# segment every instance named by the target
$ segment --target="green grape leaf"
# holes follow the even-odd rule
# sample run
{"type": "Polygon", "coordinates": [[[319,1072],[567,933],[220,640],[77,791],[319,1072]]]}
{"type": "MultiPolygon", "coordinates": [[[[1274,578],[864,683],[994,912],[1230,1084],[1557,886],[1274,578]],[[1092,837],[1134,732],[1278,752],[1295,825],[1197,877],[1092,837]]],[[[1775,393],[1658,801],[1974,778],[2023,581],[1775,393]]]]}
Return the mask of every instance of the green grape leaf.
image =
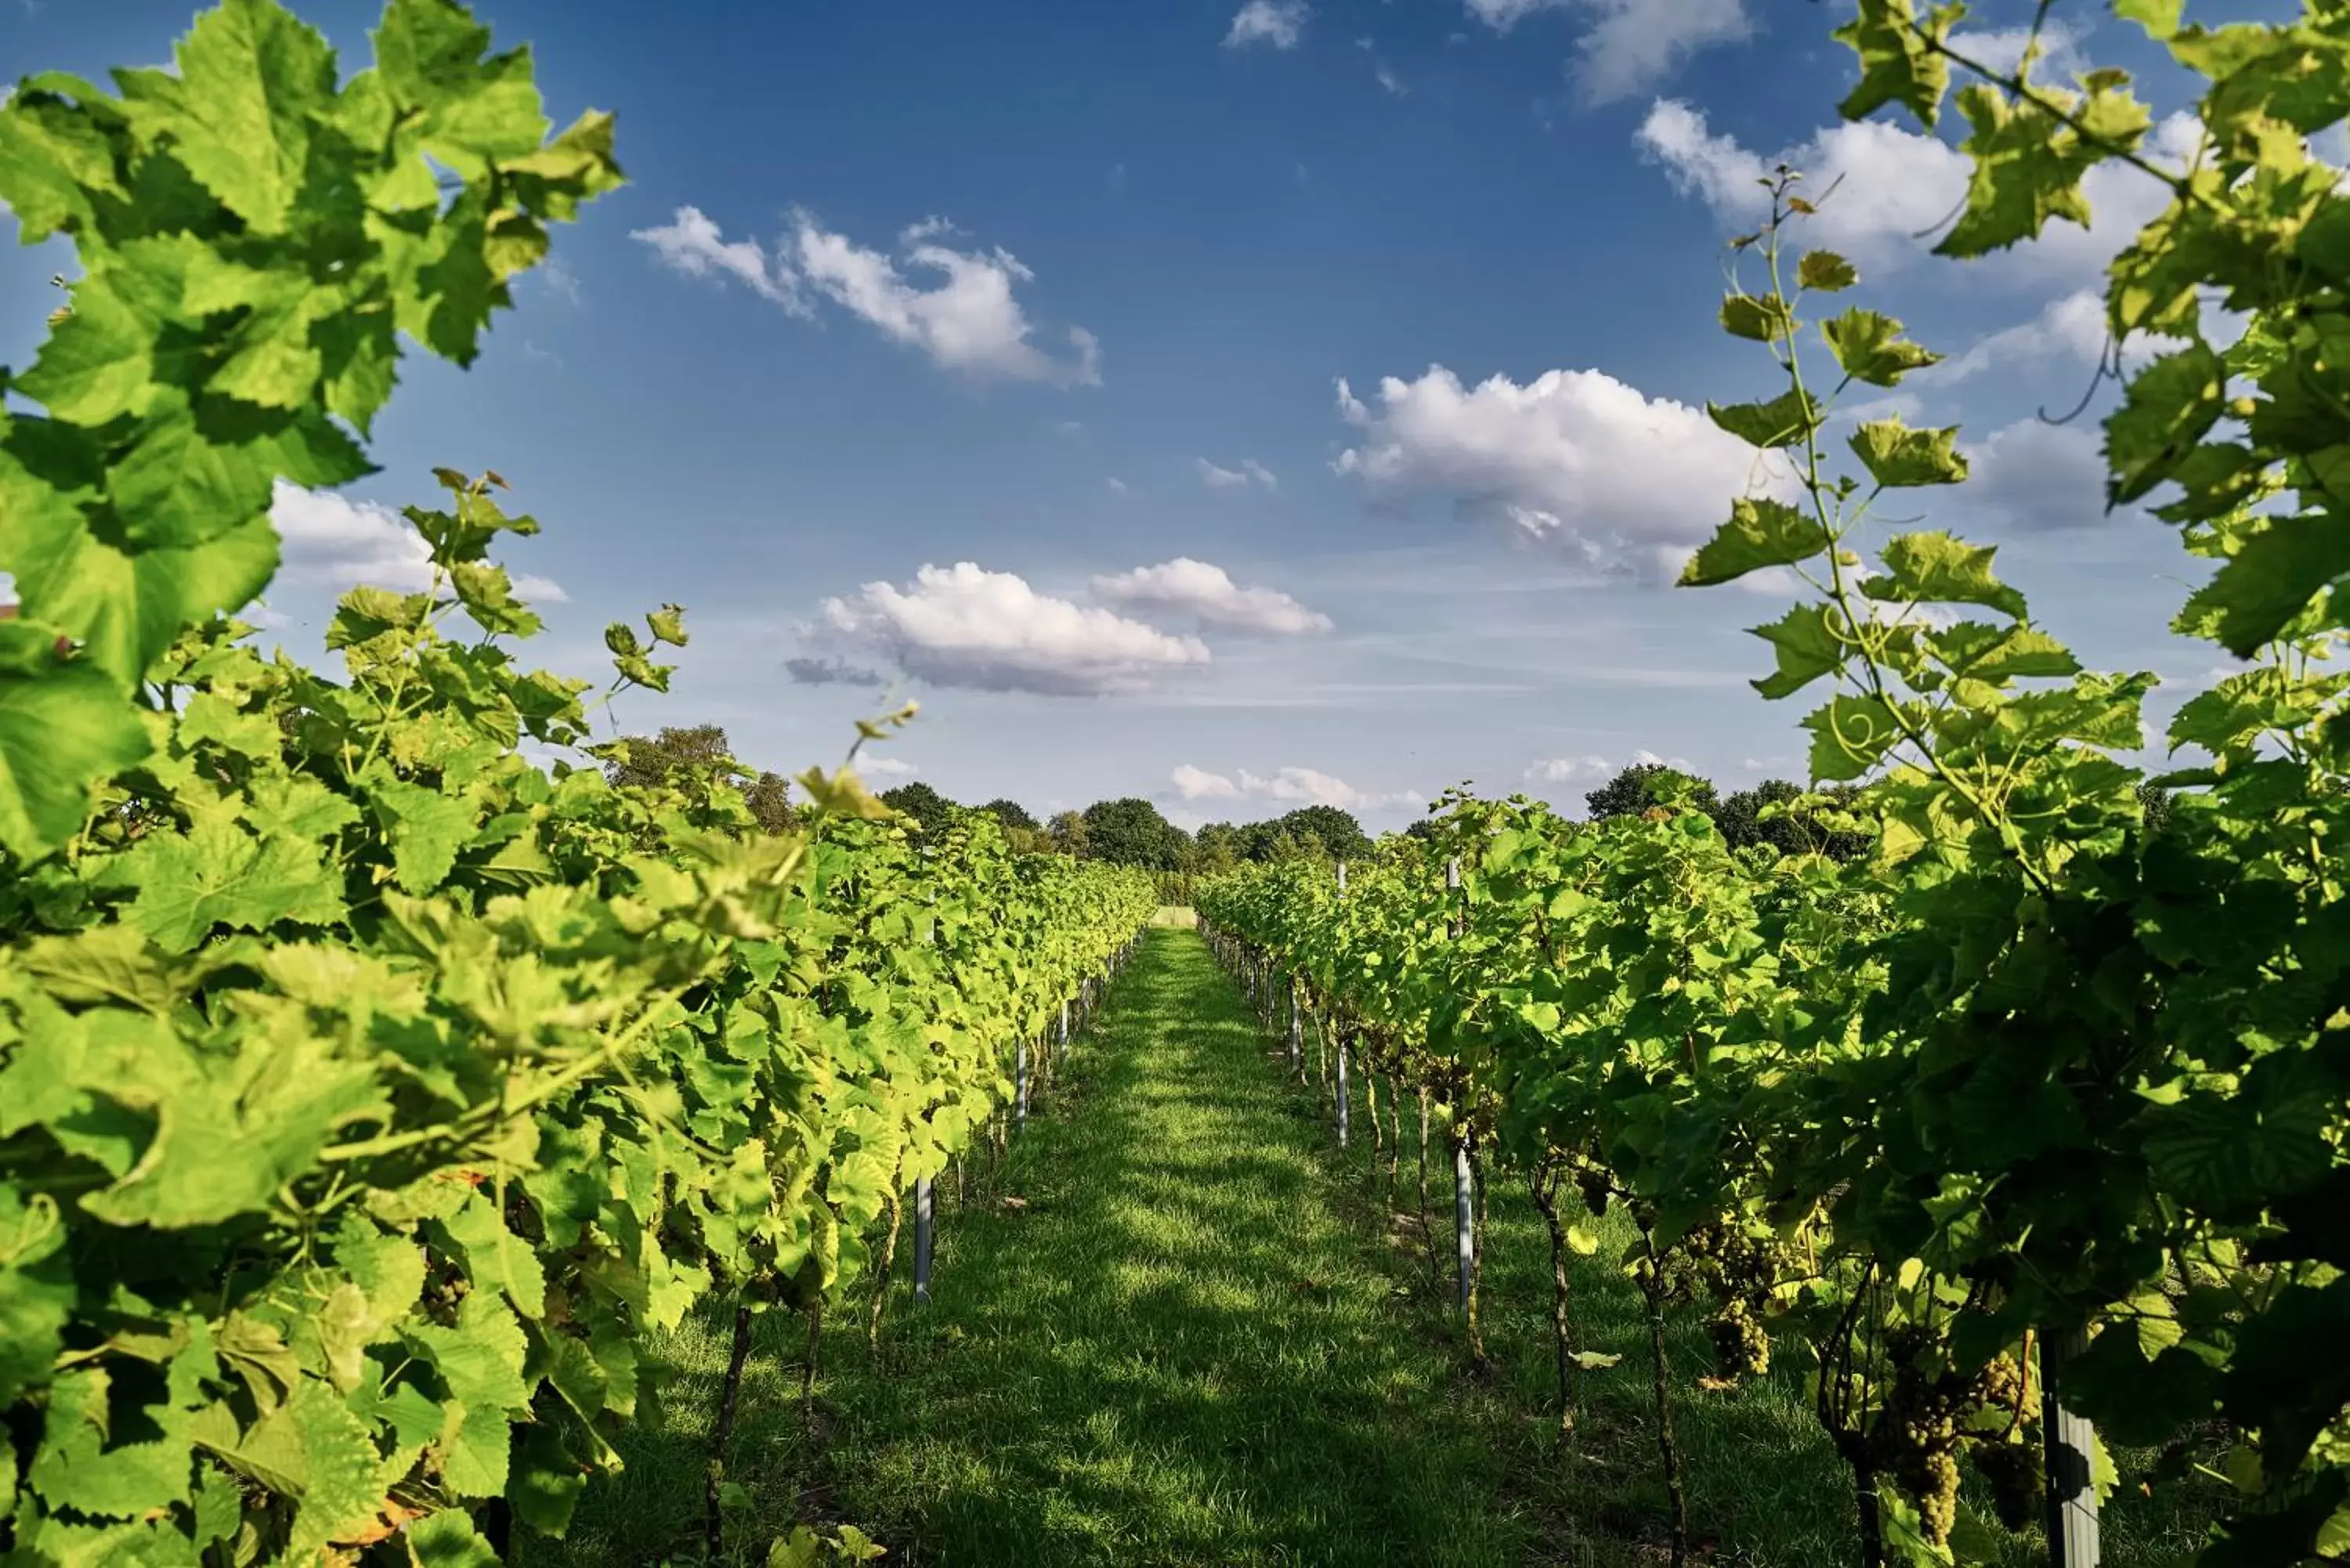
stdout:
{"type": "Polygon", "coordinates": [[[1751,682],[1762,696],[1773,701],[1793,694],[1821,676],[1833,672],[1850,650],[1835,631],[1836,615],[1831,605],[1807,602],[1792,607],[1780,620],[1751,630],[1773,645],[1779,668],[1772,677],[1751,682]]]}
{"type": "Polygon", "coordinates": [[[500,1559],[476,1528],[469,1514],[461,1510],[445,1510],[411,1522],[402,1533],[410,1561],[418,1568],[499,1568],[500,1559]]]}
{"type": "Polygon", "coordinates": [[[1841,368],[1853,379],[1882,388],[1895,387],[1907,373],[1940,362],[1941,356],[1901,337],[1902,323],[1877,311],[1853,307],[1822,325],[1821,332],[1841,368]]]}
{"type": "Polygon", "coordinates": [[[2019,619],[2029,614],[2022,593],[1999,581],[1992,571],[1997,546],[1975,546],[1939,530],[1899,535],[1887,541],[1879,555],[1887,572],[1864,580],[1860,590],[1872,600],[1887,603],[1967,603],[1995,608],[2019,619]]]}
{"type": "Polygon", "coordinates": [[[369,1431],[344,1401],[324,1384],[307,1377],[296,1379],[285,1403],[239,1436],[233,1422],[208,1429],[206,1447],[233,1469],[296,1503],[287,1555],[298,1559],[313,1556],[326,1543],[362,1529],[380,1513],[384,1501],[380,1457],[369,1431]]]}
{"type": "Polygon", "coordinates": [[[2155,42],[2168,42],[2178,30],[2183,14],[2185,0],[2115,0],[2115,12],[2118,17],[2137,23],[2155,42]]]}
{"type": "Polygon", "coordinates": [[[2025,626],[1995,627],[1970,620],[1926,634],[1926,643],[1953,674],[1973,680],[2003,683],[2021,678],[2063,678],[2079,673],[2082,668],[2068,649],[2048,633],[2025,626]]]}
{"type": "Polygon", "coordinates": [[[2199,341],[2181,350],[2161,356],[2130,377],[2122,403],[2104,422],[2106,459],[2111,473],[2107,493],[2109,505],[2121,505],[2137,499],[2178,472],[2224,411],[2226,369],[2220,356],[2209,345],[2199,341]]]}
{"type": "Polygon", "coordinates": [[[1783,503],[1762,497],[1741,497],[1732,503],[1731,515],[1684,566],[1678,586],[1697,587],[1723,584],[1768,566],[1798,564],[1812,558],[1829,547],[1832,540],[1817,519],[1783,503]]]}
{"type": "MultiPolygon", "coordinates": [[[[82,831],[97,782],[128,768],[147,755],[151,742],[134,711],[122,705],[115,684],[92,666],[74,663],[32,674],[0,669],[0,846],[26,864],[39,860],[82,831]]],[[[36,624],[16,621],[0,641],[51,635],[36,624]]]]}
{"type": "Polygon", "coordinates": [[[0,1180],[0,1404],[13,1405],[22,1391],[47,1378],[76,1303],[77,1293],[67,1251],[68,1232],[54,1198],[43,1193],[25,1194],[11,1181],[0,1180]]]}
{"type": "Polygon", "coordinates": [[[549,128],[532,78],[528,48],[483,58],[492,41],[491,31],[450,0],[391,0],[373,37],[379,76],[395,103],[418,114],[410,138],[436,159],[470,181],[493,163],[536,153],[549,128]]]}
{"type": "Polygon", "coordinates": [[[2238,658],[2251,658],[2307,610],[2313,600],[2350,574],[2350,532],[2330,514],[2270,517],[2183,607],[2176,625],[2185,633],[2212,637],[2238,658]]]}
{"type": "MultiPolygon", "coordinates": [[[[2089,141],[2038,107],[2014,102],[1999,87],[1978,82],[1960,90],[1959,103],[1974,130],[1961,145],[1972,161],[1966,209],[1935,249],[1937,254],[1971,258],[2037,235],[2051,218],[2062,217],[2087,228],[2091,214],[2080,183],[2087,170],[2107,155],[2104,147],[2089,141]]],[[[2125,151],[2133,149],[2151,124],[2149,113],[2122,87],[2106,79],[2083,104],[2075,95],[2046,87],[2037,90],[2049,99],[2072,110],[2108,142],[2125,151]]]]}
{"type": "Polygon", "coordinates": [[[326,863],[315,844],[286,836],[257,837],[230,820],[203,821],[184,835],[161,834],[144,838],[103,874],[107,885],[133,887],[137,892],[125,919],[169,953],[189,952],[219,927],[258,931],[286,921],[317,926],[338,922],[347,913],[339,875],[326,863]]]}
{"type": "Polygon", "coordinates": [[[100,90],[66,77],[52,76],[26,82],[0,109],[0,199],[13,211],[23,244],[36,244],[68,227],[87,227],[94,219],[93,197],[122,200],[127,194],[120,182],[113,142],[101,116],[84,107],[106,101],[100,90]]]}
{"type": "Polygon", "coordinates": [[[103,1365],[69,1371],[50,1384],[41,1444],[25,1480],[49,1506],[102,1518],[133,1519],[152,1510],[168,1508],[186,1497],[192,1483],[192,1460],[184,1415],[170,1407],[148,1407],[135,1426],[153,1434],[142,1438],[111,1444],[110,1378],[103,1365]]]}
{"type": "Polygon", "coordinates": [[[517,1516],[533,1530],[559,1540],[567,1532],[574,1510],[587,1485],[588,1468],[566,1448],[556,1431],[542,1425],[526,1428],[515,1450],[506,1492],[517,1516]]]}
{"type": "Polygon", "coordinates": [[[432,892],[449,877],[459,850],[473,836],[480,820],[480,803],[469,795],[449,794],[399,779],[380,763],[362,780],[368,799],[384,827],[392,850],[397,882],[402,890],[417,897],[432,892]]]}
{"type": "Polygon", "coordinates": [[[156,371],[153,355],[155,327],[116,292],[107,273],[84,278],[75,288],[72,312],[55,324],[32,367],[14,380],[14,388],[44,405],[52,416],[87,426],[97,426],[123,416],[141,416],[148,406],[156,371]]]}
{"type": "Polygon", "coordinates": [[[1794,327],[1794,316],[1785,302],[1774,296],[1760,297],[1740,293],[1725,296],[1719,316],[1724,329],[1733,336],[1755,341],[1776,342],[1791,337],[1794,327]]]}
{"type": "Polygon", "coordinates": [[[1966,10],[1961,4],[1938,5],[1921,20],[1917,16],[1912,0],[1859,0],[1856,17],[1834,30],[1831,36],[1848,46],[1859,58],[1862,78],[1838,107],[1846,120],[1860,120],[1887,103],[1901,104],[1929,129],[1937,122],[1942,99],[1948,90],[1950,67],[1947,57],[1935,50],[1966,10]]]}
{"type": "Polygon", "coordinates": [[[175,51],[176,72],[122,72],[123,112],[132,128],[150,142],[169,136],[175,158],[255,234],[273,235],[287,233],[305,184],[313,145],[313,117],[328,109],[337,95],[334,55],[319,34],[271,0],[228,0],[200,16],[175,51]]]}
{"type": "Polygon", "coordinates": [[[1759,449],[1769,450],[1786,447],[1797,443],[1822,423],[1815,403],[1804,392],[1793,389],[1767,402],[1726,406],[1709,403],[1706,411],[1718,427],[1759,449]]]}
{"type": "Polygon", "coordinates": [[[1822,292],[1838,292],[1854,286],[1858,280],[1858,274],[1846,258],[1833,252],[1815,250],[1805,253],[1798,262],[1797,274],[1799,286],[1805,289],[1822,292]]]}
{"type": "Polygon", "coordinates": [[[1956,451],[1957,427],[1913,431],[1897,418],[1869,422],[1856,429],[1848,444],[1880,487],[1898,488],[1963,483],[1970,470],[1966,458],[1956,451]]]}
{"type": "Polygon", "coordinates": [[[1859,778],[1867,773],[1901,737],[1893,711],[1882,698],[1845,693],[1836,696],[1804,720],[1804,727],[1814,732],[1809,758],[1812,775],[1816,780],[1840,782],[1859,778]]]}

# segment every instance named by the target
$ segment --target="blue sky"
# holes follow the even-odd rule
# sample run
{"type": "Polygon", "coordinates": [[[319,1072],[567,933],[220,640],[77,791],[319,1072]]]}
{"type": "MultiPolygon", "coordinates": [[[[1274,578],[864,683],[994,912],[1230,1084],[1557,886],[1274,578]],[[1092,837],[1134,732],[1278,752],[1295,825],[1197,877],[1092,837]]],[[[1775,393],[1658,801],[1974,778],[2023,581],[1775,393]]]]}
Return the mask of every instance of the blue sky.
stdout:
{"type": "MultiPolygon", "coordinates": [[[[1809,236],[1862,266],[1860,302],[1891,312],[1953,361],[1904,390],[1912,422],[1962,423],[1977,482],[1929,498],[1930,521],[2002,545],[2002,568],[2091,662],[2162,672],[2158,722],[2218,661],[2161,630],[2199,566],[2144,513],[2102,515],[2095,403],[2069,429],[2033,419],[2077,402],[2100,347],[2098,268],[2156,207],[2150,182],[2117,170],[2090,185],[2097,223],[1988,263],[1954,266],[1924,254],[1965,176],[1950,144],[1893,121],[1842,127],[1833,110],[1853,74],[1833,0],[1180,0],[1157,5],[482,0],[500,46],[528,40],[557,122],[589,106],[616,111],[628,185],[557,235],[555,268],[524,282],[471,372],[411,357],[372,451],[385,472],[338,496],[281,495],[288,566],[269,597],[273,635],[309,655],[336,591],[361,577],[407,587],[415,564],[380,507],[431,499],[432,465],[499,469],[546,529],[508,558],[554,593],[540,662],[595,674],[604,623],[675,600],[693,634],[671,697],[624,700],[619,726],[720,722],[747,762],[789,772],[832,760],[892,691],[923,710],[884,763],[967,802],[1010,794],[1039,813],[1116,794],[1148,794],[1186,826],[1328,801],[1389,827],[1461,779],[1568,802],[1639,753],[1687,761],[1729,787],[1800,772],[1802,703],[1765,703],[1746,686],[1769,650],[1741,629],[1777,616],[1783,597],[1663,586],[1748,479],[1744,455],[1700,409],[1778,391],[1768,358],[1714,327],[1725,253],[1757,171],[1782,157],[1843,184],[1809,236]]],[[[0,74],[161,62],[192,15],[188,0],[0,0],[0,74]]],[[[2061,5],[2066,62],[2129,65],[2161,113],[2183,108],[2188,81],[2098,6],[2061,5]]],[[[0,363],[29,363],[69,251],[0,248],[0,363]]],[[[295,0],[357,69],[374,5],[295,0]]],[[[1970,25],[1990,52],[2032,9],[1982,5],[1970,25]]]]}

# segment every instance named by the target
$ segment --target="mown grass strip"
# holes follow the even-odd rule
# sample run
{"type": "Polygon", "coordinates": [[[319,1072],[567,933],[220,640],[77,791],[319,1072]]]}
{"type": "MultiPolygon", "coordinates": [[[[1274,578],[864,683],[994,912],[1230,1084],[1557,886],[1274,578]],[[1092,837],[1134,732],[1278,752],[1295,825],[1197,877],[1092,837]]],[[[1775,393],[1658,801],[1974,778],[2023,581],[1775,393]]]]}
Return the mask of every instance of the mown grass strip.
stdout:
{"type": "MultiPolygon", "coordinates": [[[[1447,1349],[1419,1332],[1304,1101],[1283,1090],[1245,1008],[1192,931],[1157,929],[990,1192],[974,1186],[960,1212],[944,1180],[934,1303],[918,1310],[906,1299],[903,1262],[878,1354],[864,1345],[861,1318],[827,1339],[811,1432],[795,1407],[803,1327],[784,1315],[762,1324],[728,1472],[745,1488],[735,1536],[753,1550],[796,1517],[852,1521],[891,1545],[893,1561],[948,1564],[1503,1564],[1527,1562],[1538,1532],[1527,1506],[1513,1500],[1488,1398],[1459,1379],[1447,1349]]],[[[664,1346],[671,1383],[652,1433],[628,1451],[629,1472],[584,1501],[571,1541],[542,1556],[580,1564],[648,1563],[694,1539],[705,1442],[728,1343],[722,1327],[695,1324],[664,1346]]]]}

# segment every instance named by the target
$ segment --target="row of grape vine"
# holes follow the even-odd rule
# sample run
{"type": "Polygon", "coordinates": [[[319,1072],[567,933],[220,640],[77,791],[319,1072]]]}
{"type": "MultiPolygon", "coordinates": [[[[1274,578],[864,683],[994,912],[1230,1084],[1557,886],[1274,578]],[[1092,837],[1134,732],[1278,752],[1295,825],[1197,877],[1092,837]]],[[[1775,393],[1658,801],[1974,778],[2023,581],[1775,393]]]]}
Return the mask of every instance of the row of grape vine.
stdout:
{"type": "MultiPolygon", "coordinates": [[[[541,628],[493,550],[538,525],[501,507],[502,478],[441,472],[446,502],[405,510],[431,566],[423,591],[353,590],[327,632],[344,680],[258,651],[235,618],[276,574],[273,488],[355,480],[406,343],[463,364],[557,222],[620,182],[606,114],[549,136],[525,48],[504,52],[454,0],[390,0],[367,68],[344,80],[323,38],[271,0],[229,0],[198,17],[169,68],[25,78],[0,109],[0,191],[26,242],[66,235],[80,269],[32,367],[0,379],[0,559],[21,604],[0,635],[0,1551],[24,1564],[491,1563],[516,1527],[557,1534],[650,1397],[651,1342],[703,1306],[811,1314],[889,1264],[901,1196],[993,1135],[1073,998],[1091,998],[1157,904],[1145,874],[1012,852],[990,818],[916,836],[844,770],[809,772],[797,829],[761,833],[728,765],[683,768],[642,787],[609,782],[626,742],[591,743],[591,683],[521,667],[514,647],[541,628]]],[[[609,628],[613,693],[667,687],[681,611],[609,628]]],[[[803,1531],[774,1548],[780,1563],[871,1553],[859,1536],[803,1531]]]]}
{"type": "MultiPolygon", "coordinates": [[[[2337,584],[2350,570],[2350,196],[2309,140],[2350,115],[2350,5],[2314,0],[2290,22],[2185,26],[2179,0],[2115,0],[2114,9],[2205,81],[2192,152],[2161,155],[2125,71],[2081,70],[2074,90],[2035,79],[2049,4],[2012,69],[1970,57],[1956,6],[1864,0],[1837,35],[1861,60],[1848,119],[1894,104],[1931,127],[1958,67],[1972,181],[1939,253],[1976,257],[2090,217],[2082,181],[2095,170],[2160,183],[2169,202],[2110,264],[2106,311],[2120,403],[2104,421],[2111,505],[2151,507],[2208,566],[2171,628],[2241,661],[2175,710],[2168,774],[2138,764],[2154,674],[2087,671],[1993,570],[1993,552],[1938,531],[1871,535],[1879,504],[1968,477],[1958,432],[1840,411],[1846,392],[1877,399],[1939,358],[1879,310],[1846,306],[1815,324],[1835,375],[1807,379],[1805,306],[1858,285],[1846,257],[1792,243],[1834,200],[1783,167],[1766,175],[1768,221],[1738,240],[1722,328],[1769,351],[1780,383],[1758,400],[1708,408],[1770,476],[1687,565],[1685,585],[1784,581],[1796,602],[1765,627],[1777,668],[1754,686],[1774,701],[1828,680],[1834,694],[1807,719],[1815,781],[1866,783],[1856,800],[1813,795],[1786,811],[1874,847],[1857,859],[1730,846],[1669,783],[1644,815],[1580,825],[1532,800],[1452,797],[1427,836],[1397,839],[1347,883],[1302,865],[1252,869],[1202,888],[1197,903],[1233,963],[1297,991],[1372,1073],[1430,1090],[1467,1151],[1530,1179],[1562,1251],[1591,1243],[1579,1210],[1624,1205],[1639,1236],[1623,1262],[1651,1303],[1707,1303],[1726,1376],[1757,1373],[1790,1342],[1811,1365],[1816,1413],[1852,1471],[1866,1562],[1995,1561],[2034,1528],[2063,1568],[2094,1564],[2114,1449],[2150,1454],[2134,1486],[2224,1494],[2202,1563],[2295,1564],[2350,1555],[2350,905],[2342,896],[2350,808],[2337,584]],[[1995,1520],[1960,1506],[1967,1467],[1992,1483],[1995,1520]],[[1840,429],[1857,470],[1837,472],[1828,441],[1840,429]]],[[[1656,1391],[1678,1561],[1688,1541],[1661,1365],[1656,1391]]],[[[1560,1272],[1560,1396],[1576,1365],[1560,1272]]]]}

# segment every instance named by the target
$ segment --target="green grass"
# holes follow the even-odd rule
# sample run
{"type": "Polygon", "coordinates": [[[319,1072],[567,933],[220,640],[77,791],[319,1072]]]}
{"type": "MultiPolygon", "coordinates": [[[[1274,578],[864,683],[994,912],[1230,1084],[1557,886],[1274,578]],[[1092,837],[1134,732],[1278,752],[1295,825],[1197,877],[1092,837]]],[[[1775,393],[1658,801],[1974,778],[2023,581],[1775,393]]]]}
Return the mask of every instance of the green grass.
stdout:
{"type": "MultiPolygon", "coordinates": [[[[1578,1568],[1651,1568],[1665,1562],[1665,1500],[1656,1456],[1642,1302],[1613,1262],[1632,1233],[1611,1214],[1600,1252],[1573,1269],[1578,1345],[1624,1359],[1580,1378],[1577,1437],[1562,1450],[1551,1402],[1549,1251],[1540,1218],[1521,1185],[1498,1184],[1490,1198],[1482,1312],[1490,1365],[1476,1368],[1418,1221],[1409,1104],[1398,1183],[1388,1189],[1357,1100],[1355,1147],[1336,1149],[1323,1094],[1289,1084],[1280,1060],[1192,930],[1157,929],[1001,1168],[981,1157],[960,1208],[942,1179],[933,1303],[916,1308],[908,1297],[909,1223],[879,1350],[867,1348],[863,1300],[828,1326],[812,1410],[801,1410],[805,1321],[784,1314],[760,1320],[728,1469],[743,1491],[729,1535],[750,1558],[797,1520],[854,1521],[890,1546],[889,1563],[1046,1568],[1058,1564],[1572,1564],[1578,1568]]],[[[1802,1394],[1800,1354],[1791,1350],[1770,1378],[1709,1393],[1696,1380],[1713,1367],[1700,1322],[1674,1323],[1675,1423],[1687,1460],[1692,1538],[1715,1562],[1760,1568],[1824,1568],[1857,1560],[1849,1485],[1802,1394]]],[[[702,1478],[728,1329],[718,1317],[690,1324],[659,1345],[662,1395],[621,1446],[629,1469],[590,1488],[567,1542],[529,1546],[525,1561],[616,1568],[694,1553],[701,1537],[702,1478]]],[[[2106,1562],[2138,1568],[2176,1557],[2190,1538],[2123,1497],[2110,1510],[2106,1562]]],[[[1450,1177],[1440,1140],[1430,1172],[1440,1250],[1450,1256],[1450,1177]]]]}

